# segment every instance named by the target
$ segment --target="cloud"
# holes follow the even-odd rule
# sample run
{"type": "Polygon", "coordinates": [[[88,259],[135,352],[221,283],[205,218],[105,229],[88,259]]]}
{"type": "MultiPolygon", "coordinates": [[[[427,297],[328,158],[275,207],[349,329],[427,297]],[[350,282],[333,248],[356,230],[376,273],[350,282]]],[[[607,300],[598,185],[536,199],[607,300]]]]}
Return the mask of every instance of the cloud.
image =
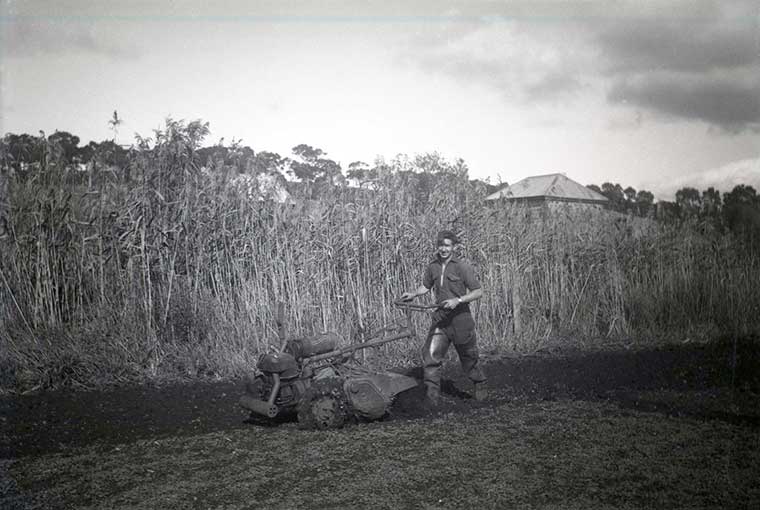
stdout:
{"type": "Polygon", "coordinates": [[[34,57],[50,55],[56,56],[60,55],[86,53],[118,58],[133,58],[139,55],[134,46],[111,40],[107,35],[97,30],[96,26],[79,21],[53,20],[45,18],[10,18],[2,23],[2,32],[0,36],[3,57],[34,57]]]}
{"type": "Polygon", "coordinates": [[[558,70],[554,72],[548,71],[534,83],[527,83],[524,87],[525,94],[528,100],[533,101],[551,100],[560,98],[578,91],[584,87],[578,76],[565,70],[558,70]]]}
{"type": "Polygon", "coordinates": [[[588,54],[585,47],[568,41],[581,36],[575,31],[558,33],[554,24],[532,23],[525,24],[524,20],[505,18],[485,18],[478,21],[468,17],[466,21],[451,20],[427,26],[404,44],[403,60],[427,72],[444,75],[463,83],[481,85],[500,92],[507,100],[522,102],[550,102],[571,97],[586,85],[580,72],[587,67],[588,54]]]}
{"type": "Polygon", "coordinates": [[[609,74],[646,73],[655,70],[665,70],[698,73],[756,65],[757,61],[757,24],[747,20],[726,22],[719,19],[709,20],[685,20],[681,21],[649,19],[614,23],[603,29],[597,37],[597,43],[603,52],[604,66],[609,74]]]}
{"type": "Polygon", "coordinates": [[[651,186],[659,199],[674,201],[675,193],[683,187],[690,187],[695,188],[701,192],[711,186],[723,193],[729,192],[737,185],[742,184],[749,185],[760,191],[760,157],[734,161],[716,168],[672,179],[665,183],[659,182],[651,186]]]}
{"type": "Polygon", "coordinates": [[[600,53],[601,74],[611,80],[607,95],[608,102],[639,108],[674,119],[704,122],[725,132],[759,131],[760,127],[760,47],[758,17],[750,3],[739,2],[728,7],[722,7],[693,16],[637,19],[605,24],[595,37],[600,53]]]}
{"type": "Polygon", "coordinates": [[[539,8],[525,4],[520,12],[504,16],[451,18],[424,26],[405,45],[406,60],[427,72],[441,74],[464,83],[480,85],[501,92],[505,101],[525,104],[556,103],[560,100],[566,105],[586,94],[592,100],[593,94],[615,106],[628,106],[644,113],[647,120],[662,117],[690,122],[703,122],[724,132],[733,133],[757,129],[760,124],[760,24],[755,1],[735,2],[688,1],[670,3],[622,2],[616,6],[568,2],[545,16],[539,8]]]}
{"type": "Polygon", "coordinates": [[[643,115],[639,110],[632,112],[617,112],[611,115],[607,120],[606,125],[609,130],[614,131],[633,131],[641,128],[643,120],[643,115]]]}
{"type": "Polygon", "coordinates": [[[756,131],[760,130],[760,77],[753,81],[745,81],[718,76],[674,73],[654,73],[641,77],[621,80],[614,84],[608,94],[609,101],[645,108],[676,118],[704,121],[727,131],[736,133],[749,129],[756,131]]]}

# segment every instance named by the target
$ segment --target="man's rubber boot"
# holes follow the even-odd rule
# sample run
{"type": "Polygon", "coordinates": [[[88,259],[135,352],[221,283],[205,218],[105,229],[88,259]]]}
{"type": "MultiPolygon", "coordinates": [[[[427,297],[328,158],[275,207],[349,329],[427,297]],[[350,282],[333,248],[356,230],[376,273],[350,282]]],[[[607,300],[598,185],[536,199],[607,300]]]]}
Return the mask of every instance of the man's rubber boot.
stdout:
{"type": "Polygon", "coordinates": [[[439,406],[441,401],[440,388],[432,384],[428,384],[426,389],[427,393],[427,398],[430,404],[435,407],[439,406]]]}
{"type": "Polygon", "coordinates": [[[474,382],[474,389],[473,393],[474,399],[478,401],[482,401],[486,400],[488,396],[487,391],[485,387],[485,382],[474,382]]]}

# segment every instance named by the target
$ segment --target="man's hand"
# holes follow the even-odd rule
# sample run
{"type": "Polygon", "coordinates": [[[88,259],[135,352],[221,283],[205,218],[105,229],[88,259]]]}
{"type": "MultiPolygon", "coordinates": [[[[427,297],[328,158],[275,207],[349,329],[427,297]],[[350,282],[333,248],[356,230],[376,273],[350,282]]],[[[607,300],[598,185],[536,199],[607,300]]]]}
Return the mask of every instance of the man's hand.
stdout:
{"type": "Polygon", "coordinates": [[[441,303],[443,308],[448,310],[456,308],[458,305],[462,303],[461,299],[459,298],[453,298],[445,300],[441,303]]]}
{"type": "Polygon", "coordinates": [[[401,301],[405,302],[410,301],[415,298],[422,295],[426,294],[430,290],[424,286],[421,286],[416,289],[410,292],[406,292],[400,297],[401,301]]]}

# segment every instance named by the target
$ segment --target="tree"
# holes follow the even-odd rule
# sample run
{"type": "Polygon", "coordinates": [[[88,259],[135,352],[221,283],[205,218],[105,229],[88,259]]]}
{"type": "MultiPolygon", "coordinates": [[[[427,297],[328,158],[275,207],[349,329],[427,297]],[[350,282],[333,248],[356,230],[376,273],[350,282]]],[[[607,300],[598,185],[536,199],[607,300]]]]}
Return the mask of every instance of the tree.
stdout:
{"type": "Polygon", "coordinates": [[[228,154],[231,166],[240,174],[247,172],[252,170],[255,158],[255,152],[248,146],[242,146],[240,140],[237,141],[233,140],[233,142],[229,149],[229,153],[228,154]]]}
{"type": "Polygon", "coordinates": [[[98,144],[97,145],[97,155],[105,165],[122,169],[126,169],[129,163],[128,158],[128,151],[118,144],[111,140],[105,140],[98,144]]]}
{"type": "Polygon", "coordinates": [[[94,161],[100,164],[108,166],[114,166],[123,169],[128,165],[128,151],[112,140],[105,140],[99,143],[91,141],[86,145],[78,149],[76,159],[83,163],[88,163],[94,161]]]}
{"type": "Polygon", "coordinates": [[[702,206],[701,197],[699,192],[697,189],[690,187],[684,187],[676,192],[676,202],[679,206],[682,217],[692,217],[697,216],[702,206]]]}
{"type": "Polygon", "coordinates": [[[640,216],[647,216],[652,210],[654,202],[654,196],[651,192],[644,190],[639,190],[636,195],[636,199],[635,199],[637,211],[640,216]]]}
{"type": "Polygon", "coordinates": [[[723,202],[723,210],[725,219],[727,224],[732,231],[745,234],[753,232],[760,232],[760,198],[752,186],[744,185],[736,185],[731,192],[725,194],[723,202]]]}
{"type": "Polygon", "coordinates": [[[259,174],[263,173],[268,174],[273,174],[275,173],[282,174],[287,160],[278,154],[273,152],[261,151],[255,155],[251,162],[251,167],[254,173],[259,174]]]}
{"type": "Polygon", "coordinates": [[[195,154],[200,165],[210,169],[216,169],[222,167],[230,162],[230,149],[222,145],[223,139],[215,145],[198,149],[195,154]]]}
{"type": "Polygon", "coordinates": [[[679,205],[674,202],[664,201],[660,201],[657,205],[657,218],[666,221],[676,221],[681,217],[680,209],[679,205]]]}
{"type": "Polygon", "coordinates": [[[47,138],[48,142],[60,148],[61,151],[66,163],[74,163],[79,153],[78,145],[80,141],[79,137],[65,131],[56,131],[47,138]]]}
{"type": "Polygon", "coordinates": [[[610,202],[610,209],[620,212],[625,212],[626,210],[625,198],[623,190],[620,184],[614,183],[606,182],[602,184],[601,189],[602,193],[610,202]]]}
{"type": "Polygon", "coordinates": [[[468,168],[465,162],[462,158],[458,158],[452,163],[446,160],[442,155],[437,152],[416,155],[412,162],[412,166],[415,172],[426,173],[441,175],[451,175],[457,177],[462,177],[466,178],[468,174],[468,168]]]}
{"type": "Polygon", "coordinates": [[[95,141],[90,141],[86,146],[80,147],[78,151],[77,158],[80,162],[84,163],[88,163],[94,159],[97,152],[98,145],[95,141]]]}
{"type": "Polygon", "coordinates": [[[371,180],[377,179],[378,175],[377,168],[370,168],[367,164],[362,161],[355,161],[348,165],[347,177],[358,182],[360,185],[371,180]]]}
{"type": "Polygon", "coordinates": [[[705,216],[713,218],[717,218],[720,213],[722,208],[722,204],[720,192],[713,187],[709,187],[708,189],[703,191],[701,201],[702,211],[705,216]]]}
{"type": "Polygon", "coordinates": [[[585,186],[587,187],[587,188],[597,193],[602,194],[603,194],[601,188],[598,186],[594,184],[590,184],[585,186]]]}
{"type": "Polygon", "coordinates": [[[8,132],[3,138],[0,144],[0,164],[4,170],[11,169],[20,174],[23,173],[28,166],[42,161],[44,152],[44,140],[40,138],[25,134],[16,135],[8,132]]]}
{"type": "Polygon", "coordinates": [[[252,172],[256,173],[254,169],[256,157],[254,151],[248,146],[243,146],[240,140],[233,140],[229,146],[224,146],[224,137],[216,145],[200,148],[195,151],[196,162],[207,169],[216,171],[227,170],[233,170],[239,173],[252,172]]]}
{"type": "Polygon", "coordinates": [[[293,154],[299,159],[291,161],[289,173],[301,181],[306,183],[315,184],[341,184],[345,183],[345,177],[343,176],[341,167],[334,161],[325,157],[327,154],[318,148],[314,148],[305,144],[300,144],[292,149],[293,154]]]}

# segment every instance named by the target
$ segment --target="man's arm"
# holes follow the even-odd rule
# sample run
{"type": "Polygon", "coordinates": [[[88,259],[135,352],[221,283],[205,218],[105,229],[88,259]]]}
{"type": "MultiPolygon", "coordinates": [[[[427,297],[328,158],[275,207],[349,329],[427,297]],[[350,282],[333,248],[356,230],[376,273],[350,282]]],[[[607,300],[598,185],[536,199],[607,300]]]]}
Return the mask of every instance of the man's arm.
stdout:
{"type": "Polygon", "coordinates": [[[419,296],[426,294],[433,286],[433,277],[430,265],[428,265],[425,270],[422,281],[422,283],[419,287],[412,291],[406,292],[402,294],[401,299],[403,301],[409,301],[419,296]]]}
{"type": "Polygon", "coordinates": [[[483,294],[482,288],[477,288],[471,290],[466,294],[460,297],[462,303],[467,303],[475,301],[481,298],[483,294]]]}
{"type": "Polygon", "coordinates": [[[459,305],[459,304],[472,302],[481,298],[482,296],[482,288],[478,288],[471,290],[460,297],[448,299],[443,302],[443,307],[446,309],[452,309],[459,305]]]}
{"type": "Polygon", "coordinates": [[[443,304],[444,308],[448,309],[452,309],[459,305],[459,304],[472,302],[481,298],[483,293],[481,285],[473,269],[470,265],[463,263],[462,266],[464,283],[468,292],[460,297],[446,300],[443,304]]]}
{"type": "Polygon", "coordinates": [[[420,285],[418,288],[412,291],[403,293],[401,297],[401,301],[409,301],[419,296],[426,294],[430,289],[424,286],[425,285],[420,285]]]}

